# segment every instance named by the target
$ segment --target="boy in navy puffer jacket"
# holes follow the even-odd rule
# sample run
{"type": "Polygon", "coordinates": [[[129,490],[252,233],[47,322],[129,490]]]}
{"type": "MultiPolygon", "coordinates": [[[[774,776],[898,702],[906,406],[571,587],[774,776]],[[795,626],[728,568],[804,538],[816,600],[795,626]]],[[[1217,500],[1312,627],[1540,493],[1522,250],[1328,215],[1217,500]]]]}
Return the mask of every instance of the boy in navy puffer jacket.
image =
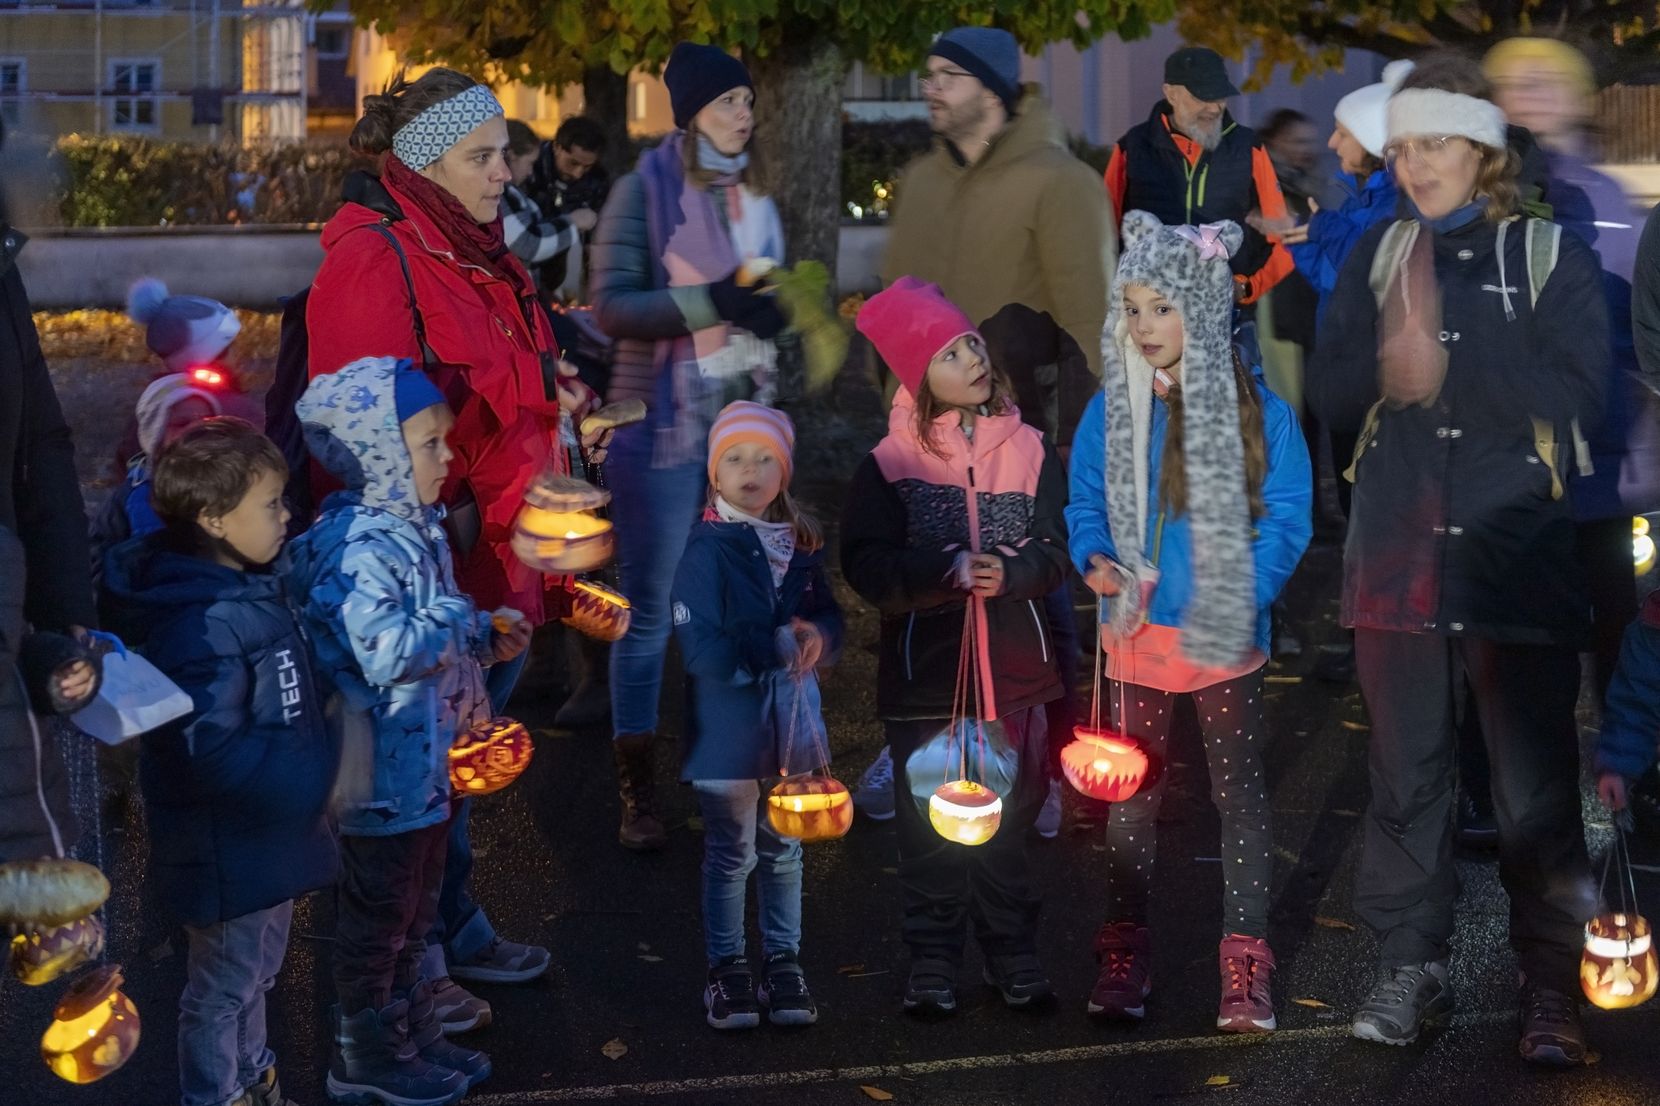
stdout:
{"type": "Polygon", "coordinates": [[[1648,595],[1636,620],[1626,629],[1619,658],[1605,698],[1603,719],[1596,755],[1600,797],[1611,810],[1620,811],[1626,807],[1629,782],[1641,777],[1655,765],[1660,745],[1660,590],[1648,595]]]}

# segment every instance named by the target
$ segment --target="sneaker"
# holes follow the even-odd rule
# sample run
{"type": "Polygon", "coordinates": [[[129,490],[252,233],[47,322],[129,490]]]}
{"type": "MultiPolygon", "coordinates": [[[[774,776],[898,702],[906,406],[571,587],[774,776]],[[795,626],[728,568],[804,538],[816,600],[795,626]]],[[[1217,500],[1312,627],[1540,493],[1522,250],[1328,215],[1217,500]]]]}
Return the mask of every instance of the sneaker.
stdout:
{"type": "Polygon", "coordinates": [[[1048,791],[1047,796],[1034,824],[1034,828],[1038,835],[1045,839],[1053,839],[1058,835],[1062,822],[1062,792],[1060,780],[1051,779],[1048,783],[1048,791]]]}
{"type": "Polygon", "coordinates": [[[492,1010],[488,1002],[472,994],[448,977],[439,977],[431,982],[431,991],[437,1017],[446,1035],[460,1034],[489,1025],[492,1019],[492,1010]]]}
{"type": "Polygon", "coordinates": [[[1456,828],[1457,840],[1460,845],[1473,849],[1490,850],[1496,849],[1498,844],[1498,831],[1492,802],[1489,796],[1479,796],[1461,787],[1458,792],[1456,828]]]}
{"type": "Polygon", "coordinates": [[[1406,1045],[1416,1041],[1422,1029],[1442,1027],[1450,1021],[1454,1005],[1445,961],[1398,966],[1387,970],[1388,974],[1375,985],[1371,994],[1352,1018],[1351,1031],[1359,1039],[1392,1045],[1406,1045]]]}
{"type": "Polygon", "coordinates": [[[539,977],[549,968],[551,957],[545,948],[505,940],[498,937],[493,939],[478,953],[468,960],[450,963],[451,977],[474,982],[513,983],[525,982],[539,977]]]}
{"type": "Polygon", "coordinates": [[[285,1097],[282,1093],[274,1067],[265,1069],[256,1083],[243,1091],[242,1095],[232,1101],[230,1106],[298,1106],[295,1102],[285,1097]]]}
{"type": "Polygon", "coordinates": [[[757,992],[757,1003],[768,1012],[768,1019],[773,1025],[788,1026],[804,1026],[816,1023],[818,1012],[807,985],[796,953],[779,952],[766,956],[763,967],[763,980],[757,992]]]}
{"type": "Polygon", "coordinates": [[[1150,935],[1147,927],[1128,922],[1104,924],[1095,940],[1095,950],[1100,969],[1086,1007],[1089,1014],[1108,1018],[1139,1021],[1145,1016],[1145,1000],[1151,989],[1151,960],[1150,935]]]}
{"type": "Polygon", "coordinates": [[[1276,960],[1264,939],[1230,935],[1222,940],[1219,951],[1222,990],[1217,1023],[1219,1031],[1235,1033],[1260,1033],[1274,1031],[1277,1025],[1272,999],[1271,982],[1276,960]]]}
{"type": "Polygon", "coordinates": [[[999,991],[1006,1005],[1012,1007],[1025,1007],[1046,1002],[1053,997],[1052,987],[1036,956],[1030,952],[1005,956],[986,956],[983,977],[986,983],[999,991]]]}
{"type": "Polygon", "coordinates": [[[753,975],[746,957],[736,956],[724,959],[709,970],[708,981],[704,994],[707,1024],[718,1029],[746,1029],[758,1026],[760,1018],[753,975]]]}
{"type": "Polygon", "coordinates": [[[913,960],[903,1000],[903,1009],[922,1016],[951,1014],[955,1009],[955,973],[951,966],[941,961],[913,960]]]}
{"type": "Polygon", "coordinates": [[[1523,981],[1520,997],[1520,1028],[1519,1051],[1524,1060],[1541,1065],[1563,1067],[1580,1065],[1586,1062],[1587,1048],[1577,996],[1523,981]]]}
{"type": "Polygon", "coordinates": [[[885,745],[877,757],[861,776],[852,796],[852,801],[856,810],[875,821],[886,821],[895,817],[894,778],[893,765],[889,749],[885,745]]]}

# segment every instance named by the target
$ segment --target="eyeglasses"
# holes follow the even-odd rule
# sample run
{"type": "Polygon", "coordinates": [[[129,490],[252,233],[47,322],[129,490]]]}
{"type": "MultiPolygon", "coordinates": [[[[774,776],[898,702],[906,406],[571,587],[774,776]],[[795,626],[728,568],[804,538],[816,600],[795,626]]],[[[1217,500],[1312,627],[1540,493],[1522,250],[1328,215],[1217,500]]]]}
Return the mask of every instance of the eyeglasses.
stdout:
{"type": "Polygon", "coordinates": [[[943,68],[939,70],[920,74],[918,79],[920,87],[924,90],[936,88],[942,91],[956,83],[959,79],[971,77],[973,75],[961,69],[947,69],[943,68]]]}
{"type": "Polygon", "coordinates": [[[1432,162],[1443,160],[1454,147],[1451,144],[1462,136],[1452,135],[1441,135],[1437,136],[1425,136],[1393,142],[1386,146],[1383,152],[1384,159],[1387,164],[1393,165],[1410,155],[1421,161],[1432,162]]]}

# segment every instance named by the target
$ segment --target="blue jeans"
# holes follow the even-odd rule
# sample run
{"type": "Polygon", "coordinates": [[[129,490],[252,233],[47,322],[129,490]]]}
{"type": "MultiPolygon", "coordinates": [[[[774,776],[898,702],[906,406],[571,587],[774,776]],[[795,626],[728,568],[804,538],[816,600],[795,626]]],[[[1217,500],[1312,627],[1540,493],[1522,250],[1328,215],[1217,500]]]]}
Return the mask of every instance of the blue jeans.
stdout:
{"type": "Polygon", "coordinates": [[[620,587],[633,606],[629,632],[611,648],[610,682],[615,735],[655,732],[657,725],[664,659],[671,629],[670,596],[675,572],[708,488],[707,470],[701,462],[654,469],[651,462],[652,430],[644,426],[631,428],[619,435],[606,466],[612,493],[611,516],[618,538],[620,587]]]}
{"type": "Polygon", "coordinates": [[[757,893],[764,955],[785,951],[799,954],[801,922],[802,851],[799,839],[779,837],[765,815],[765,794],[772,781],[740,780],[694,781],[693,785],[704,821],[705,850],[702,897],[707,958],[711,966],[726,958],[746,954],[744,923],[748,876],[759,867],[757,893]]]}
{"type": "MultiPolygon", "coordinates": [[[[437,917],[428,938],[421,975],[429,979],[448,977],[447,962],[463,962],[471,959],[496,939],[497,935],[489,919],[470,894],[470,879],[474,862],[468,831],[471,799],[463,799],[458,803],[449,823],[449,842],[437,917]]],[[[529,657],[529,649],[513,660],[496,664],[485,671],[487,692],[493,714],[502,715],[529,657]]]]}
{"type": "Polygon", "coordinates": [[[188,927],[187,983],[180,999],[177,1047],[182,1106],[226,1106],[258,1081],[264,1071],[274,1065],[276,1059],[267,1046],[266,997],[283,962],[293,911],[293,901],[204,927],[188,927]]]}

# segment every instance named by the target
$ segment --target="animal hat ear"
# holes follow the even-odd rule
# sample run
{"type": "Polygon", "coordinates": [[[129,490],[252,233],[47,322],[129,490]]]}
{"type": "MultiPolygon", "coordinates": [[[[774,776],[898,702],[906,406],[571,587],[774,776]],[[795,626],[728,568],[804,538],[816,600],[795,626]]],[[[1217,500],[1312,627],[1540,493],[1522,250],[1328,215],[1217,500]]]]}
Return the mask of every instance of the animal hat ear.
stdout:
{"type": "Polygon", "coordinates": [[[1145,211],[1137,210],[1126,213],[1123,219],[1121,230],[1122,243],[1120,248],[1126,252],[1133,246],[1157,233],[1163,229],[1163,224],[1157,217],[1145,211]]]}

